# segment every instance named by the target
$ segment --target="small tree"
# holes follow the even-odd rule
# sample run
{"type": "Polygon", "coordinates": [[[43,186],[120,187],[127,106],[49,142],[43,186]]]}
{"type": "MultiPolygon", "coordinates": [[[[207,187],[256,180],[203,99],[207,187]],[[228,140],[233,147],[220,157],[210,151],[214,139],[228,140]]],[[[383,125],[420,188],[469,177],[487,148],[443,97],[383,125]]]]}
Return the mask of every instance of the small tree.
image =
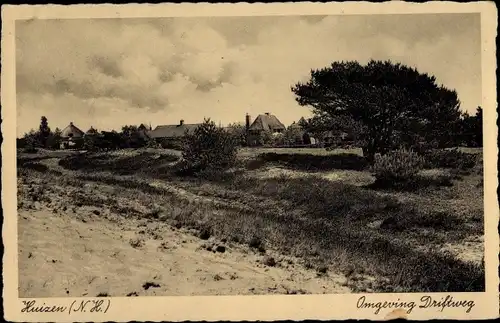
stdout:
{"type": "Polygon", "coordinates": [[[247,145],[246,144],[246,131],[245,126],[240,123],[231,123],[233,124],[229,124],[227,128],[227,132],[233,136],[238,144],[238,145],[243,146],[247,145]]]}
{"type": "Polygon", "coordinates": [[[39,128],[39,133],[38,131],[40,145],[45,148],[47,148],[48,140],[51,134],[51,131],[49,126],[48,125],[48,121],[46,117],[42,115],[41,120],[41,122],[39,128]]]}
{"type": "Polygon", "coordinates": [[[483,112],[481,107],[478,108],[475,115],[471,116],[467,112],[463,113],[461,120],[461,124],[459,136],[460,140],[459,146],[460,145],[464,144],[470,147],[482,147],[483,127],[482,128],[483,118],[483,112]]]}
{"type": "Polygon", "coordinates": [[[272,132],[267,130],[262,130],[264,131],[259,132],[258,138],[257,138],[259,146],[260,145],[271,145],[273,142],[273,137],[272,132]]]}
{"type": "Polygon", "coordinates": [[[99,144],[100,139],[101,141],[101,137],[99,133],[95,128],[91,127],[87,132],[84,137],[83,145],[83,149],[87,150],[88,151],[96,151],[100,149],[99,144]]]}
{"type": "Polygon", "coordinates": [[[138,148],[146,146],[147,142],[142,129],[139,129],[139,127],[134,125],[127,125],[122,127],[121,137],[123,142],[122,145],[123,148],[138,148]]]}
{"type": "Polygon", "coordinates": [[[207,170],[212,171],[221,171],[233,166],[236,160],[237,150],[237,143],[234,137],[222,128],[216,126],[214,122],[209,119],[205,119],[203,124],[197,127],[192,134],[186,131],[183,142],[183,150],[182,154],[186,168],[184,169],[194,173],[207,170]]]}
{"type": "Polygon", "coordinates": [[[25,152],[32,153],[36,152],[38,147],[40,147],[39,138],[38,132],[33,131],[32,129],[31,131],[25,134],[23,138],[24,140],[24,147],[23,147],[25,152]]]}
{"type": "Polygon", "coordinates": [[[56,128],[53,133],[52,131],[47,139],[47,148],[54,149],[58,149],[60,148],[61,140],[61,130],[58,128],[56,128]]]}

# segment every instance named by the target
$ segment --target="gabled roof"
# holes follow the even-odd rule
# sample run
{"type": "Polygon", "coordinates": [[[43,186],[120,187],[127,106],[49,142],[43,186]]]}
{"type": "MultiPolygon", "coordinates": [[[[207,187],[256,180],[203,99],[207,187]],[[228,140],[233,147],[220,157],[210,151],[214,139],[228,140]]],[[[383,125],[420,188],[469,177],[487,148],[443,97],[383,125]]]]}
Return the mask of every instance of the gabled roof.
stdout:
{"type": "Polygon", "coordinates": [[[141,123],[138,127],[139,130],[149,130],[150,128],[150,126],[145,125],[147,124],[141,123]]]}
{"type": "Polygon", "coordinates": [[[71,137],[76,138],[80,138],[84,136],[84,132],[74,125],[73,122],[70,122],[70,123],[67,127],[63,129],[61,133],[61,137],[66,138],[71,137]]]}
{"type": "Polygon", "coordinates": [[[299,123],[294,122],[287,128],[291,129],[295,129],[302,130],[302,128],[299,123]]]}
{"type": "Polygon", "coordinates": [[[264,130],[266,131],[281,130],[285,130],[286,128],[278,119],[276,116],[269,114],[265,113],[267,114],[262,114],[257,117],[254,121],[249,128],[249,130],[256,130],[260,131],[264,130]]]}
{"type": "Polygon", "coordinates": [[[89,135],[99,134],[98,133],[98,131],[94,128],[91,126],[87,132],[84,134],[89,135]]]}
{"type": "Polygon", "coordinates": [[[195,130],[200,124],[184,124],[180,125],[159,125],[153,130],[148,133],[151,138],[174,138],[183,137],[186,131],[191,132],[195,130]]]}

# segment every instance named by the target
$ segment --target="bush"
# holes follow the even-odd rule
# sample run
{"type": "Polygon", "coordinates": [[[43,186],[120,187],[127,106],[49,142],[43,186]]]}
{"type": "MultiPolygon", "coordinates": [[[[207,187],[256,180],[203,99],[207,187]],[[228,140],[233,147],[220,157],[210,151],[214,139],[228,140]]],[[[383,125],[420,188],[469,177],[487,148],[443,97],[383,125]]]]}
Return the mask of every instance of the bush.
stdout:
{"type": "Polygon", "coordinates": [[[237,143],[234,137],[222,128],[217,126],[207,118],[202,125],[197,127],[192,134],[188,133],[185,135],[183,143],[183,168],[191,173],[222,171],[231,167],[235,164],[237,155],[237,143]]]}
{"type": "Polygon", "coordinates": [[[425,160],[424,167],[427,168],[449,168],[460,169],[464,170],[473,168],[476,164],[478,160],[478,156],[474,154],[471,154],[459,151],[458,149],[453,149],[451,150],[429,150],[422,154],[425,160]]]}
{"type": "Polygon", "coordinates": [[[380,182],[390,183],[395,182],[405,182],[413,180],[421,169],[423,168],[424,160],[421,156],[414,152],[403,149],[392,151],[384,155],[375,155],[375,163],[373,167],[373,171],[377,181],[380,182]]]}

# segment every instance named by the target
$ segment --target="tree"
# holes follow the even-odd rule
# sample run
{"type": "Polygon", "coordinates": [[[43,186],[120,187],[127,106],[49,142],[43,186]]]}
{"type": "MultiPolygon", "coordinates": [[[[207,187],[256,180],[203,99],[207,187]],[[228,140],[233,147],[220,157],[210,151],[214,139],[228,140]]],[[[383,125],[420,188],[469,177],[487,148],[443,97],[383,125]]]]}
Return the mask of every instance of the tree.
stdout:
{"type": "Polygon", "coordinates": [[[482,147],[483,127],[482,128],[483,118],[483,112],[481,107],[478,107],[475,115],[471,116],[466,112],[462,114],[461,120],[461,124],[459,136],[460,140],[459,144],[462,145],[464,144],[471,147],[482,147]]]}
{"type": "Polygon", "coordinates": [[[44,116],[41,117],[41,122],[39,128],[39,141],[42,147],[47,148],[47,142],[51,134],[51,131],[49,126],[48,125],[48,121],[46,117],[44,116]]]}
{"type": "Polygon", "coordinates": [[[38,147],[40,147],[39,141],[39,137],[38,132],[36,132],[32,129],[30,132],[26,133],[22,139],[23,143],[23,147],[25,152],[36,152],[38,147]]]}
{"type": "Polygon", "coordinates": [[[121,134],[113,130],[114,131],[102,131],[98,138],[98,139],[95,143],[98,149],[109,150],[115,150],[123,147],[123,139],[121,134]]]}
{"type": "Polygon", "coordinates": [[[101,149],[105,148],[100,146],[100,142],[102,142],[102,137],[101,137],[100,133],[96,129],[91,126],[91,127],[87,132],[84,137],[83,144],[83,149],[87,150],[88,151],[96,151],[100,149],[101,149]]]}
{"type": "Polygon", "coordinates": [[[185,170],[195,173],[206,171],[221,171],[230,167],[236,162],[237,144],[235,138],[221,127],[217,127],[214,122],[209,119],[205,119],[203,123],[196,128],[193,133],[186,132],[184,138],[182,155],[185,163],[185,170]]]}
{"type": "Polygon", "coordinates": [[[475,141],[478,145],[480,147],[484,146],[483,145],[483,111],[481,107],[479,106],[476,113],[475,119],[476,123],[475,132],[475,141]]]}
{"type": "Polygon", "coordinates": [[[121,133],[123,140],[122,144],[123,148],[136,148],[145,147],[147,144],[146,135],[145,137],[144,131],[137,126],[133,125],[127,125],[122,127],[122,131],[121,133]]]}
{"type": "Polygon", "coordinates": [[[51,132],[47,139],[47,148],[54,149],[58,149],[60,148],[61,140],[61,135],[62,133],[60,129],[58,128],[57,128],[53,131],[55,132],[51,132]]]}
{"type": "Polygon", "coordinates": [[[420,73],[415,69],[399,64],[394,64],[390,61],[371,61],[364,66],[355,61],[335,62],[328,67],[311,71],[308,83],[297,83],[292,89],[298,103],[303,106],[310,106],[315,116],[321,120],[331,121],[341,120],[358,131],[355,142],[362,147],[364,154],[369,161],[373,161],[376,153],[383,153],[399,147],[412,147],[424,141],[438,147],[445,147],[451,145],[454,139],[450,129],[456,129],[460,118],[460,104],[456,92],[438,85],[434,76],[420,73]]]}
{"type": "Polygon", "coordinates": [[[258,145],[263,146],[271,145],[273,142],[273,135],[271,131],[269,130],[264,130],[259,132],[257,140],[258,144],[258,145]]]}
{"type": "Polygon", "coordinates": [[[233,123],[228,125],[226,129],[227,129],[228,133],[232,135],[240,146],[245,146],[246,144],[246,130],[244,125],[240,123],[233,123]]]}

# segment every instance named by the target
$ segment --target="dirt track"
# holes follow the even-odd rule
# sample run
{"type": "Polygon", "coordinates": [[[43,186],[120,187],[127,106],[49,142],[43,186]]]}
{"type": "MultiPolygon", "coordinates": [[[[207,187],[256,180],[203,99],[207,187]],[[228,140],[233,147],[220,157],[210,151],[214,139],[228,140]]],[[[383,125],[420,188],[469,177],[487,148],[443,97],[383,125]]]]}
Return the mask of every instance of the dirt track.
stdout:
{"type": "Polygon", "coordinates": [[[74,214],[70,211],[63,214],[57,214],[37,204],[38,210],[19,210],[19,270],[20,278],[19,297],[105,296],[184,295],[233,295],[281,293],[349,293],[349,289],[344,286],[345,278],[331,274],[319,278],[314,271],[309,271],[298,265],[293,258],[274,256],[279,264],[272,268],[261,263],[264,256],[242,246],[210,240],[205,241],[193,236],[183,229],[178,230],[158,222],[140,220],[110,221],[92,213],[94,209],[82,207],[74,214]],[[224,252],[209,251],[202,247],[210,245],[225,247],[224,252]],[[140,241],[134,248],[131,241],[140,241]]]}

